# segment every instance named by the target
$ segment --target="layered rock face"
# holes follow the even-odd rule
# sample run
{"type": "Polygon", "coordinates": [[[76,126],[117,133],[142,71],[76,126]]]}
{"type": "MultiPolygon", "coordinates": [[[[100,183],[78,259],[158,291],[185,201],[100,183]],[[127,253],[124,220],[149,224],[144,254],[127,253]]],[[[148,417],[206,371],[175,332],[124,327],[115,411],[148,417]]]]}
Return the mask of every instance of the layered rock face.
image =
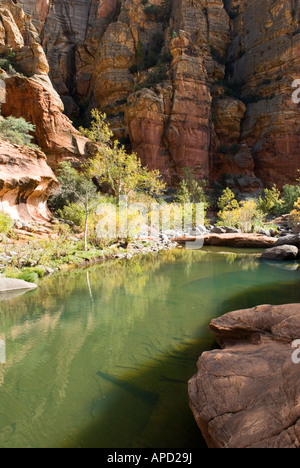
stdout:
{"type": "Polygon", "coordinates": [[[198,362],[198,372],[189,382],[190,405],[196,420],[210,448],[300,448],[300,391],[299,386],[300,368],[298,362],[299,353],[291,344],[300,337],[300,304],[291,304],[282,306],[263,305],[252,309],[233,312],[212,321],[210,328],[222,349],[203,353],[198,362]]]}
{"type": "MultiPolygon", "coordinates": [[[[36,126],[35,136],[36,142],[46,154],[51,167],[55,168],[60,160],[67,158],[79,160],[87,156],[89,151],[89,143],[73,126],[67,116],[63,114],[64,107],[59,95],[54,89],[48,75],[49,65],[43,49],[40,43],[40,38],[30,19],[19,6],[14,4],[11,0],[2,0],[0,7],[0,53],[2,57],[11,57],[13,53],[12,67],[17,68],[18,74],[14,71],[2,74],[6,87],[5,103],[1,105],[1,112],[4,117],[11,115],[18,117],[22,117],[31,122],[36,126]]],[[[46,11],[44,7],[40,10],[46,11]]]]}
{"type": "Polygon", "coordinates": [[[31,16],[32,20],[38,31],[50,66],[50,78],[63,101],[68,115],[77,118],[79,109],[73,98],[76,94],[78,101],[86,99],[90,91],[91,78],[95,65],[95,59],[101,38],[107,26],[110,16],[117,6],[118,0],[77,0],[73,1],[51,0],[43,0],[33,1],[17,0],[25,12],[31,16]]]}
{"type": "Polygon", "coordinates": [[[299,27],[300,9],[298,2],[272,1],[262,1],[256,0],[249,2],[228,0],[228,12],[232,19],[232,38],[228,53],[228,57],[232,64],[232,81],[240,87],[242,97],[247,103],[247,111],[242,123],[241,140],[247,143],[251,150],[255,165],[255,173],[266,184],[276,183],[280,186],[285,183],[293,182],[300,166],[299,106],[292,101],[292,94],[294,90],[292,86],[293,80],[299,79],[300,53],[300,31],[299,27]]]}
{"type": "Polygon", "coordinates": [[[293,183],[297,177],[297,170],[300,166],[300,137],[297,122],[300,108],[292,102],[292,80],[299,78],[299,30],[300,8],[298,2],[278,0],[251,0],[206,0],[199,2],[188,0],[152,0],[145,4],[138,0],[46,0],[30,1],[18,0],[38,28],[42,44],[50,65],[50,76],[65,105],[68,115],[75,116],[96,106],[107,113],[117,138],[132,147],[149,167],[160,168],[169,184],[176,184],[184,166],[192,166],[196,176],[220,181],[243,192],[253,192],[265,185],[293,183]]]}
{"type": "Polygon", "coordinates": [[[47,207],[47,200],[54,189],[58,187],[58,182],[53,172],[47,164],[46,157],[41,151],[31,149],[27,147],[20,147],[0,139],[0,211],[7,213],[15,220],[19,220],[23,222],[36,222],[44,224],[50,221],[51,215],[47,207]]]}

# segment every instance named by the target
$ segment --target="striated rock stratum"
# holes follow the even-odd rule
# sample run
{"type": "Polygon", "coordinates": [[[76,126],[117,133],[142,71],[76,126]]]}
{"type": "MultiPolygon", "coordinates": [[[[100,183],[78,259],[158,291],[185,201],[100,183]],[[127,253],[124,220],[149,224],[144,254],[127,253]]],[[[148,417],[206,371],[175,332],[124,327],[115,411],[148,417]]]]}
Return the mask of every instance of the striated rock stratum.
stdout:
{"type": "Polygon", "coordinates": [[[296,180],[300,162],[299,106],[292,101],[293,81],[299,79],[300,59],[300,6],[298,2],[281,0],[150,0],[146,3],[139,0],[25,0],[17,1],[31,17],[50,65],[50,79],[64,103],[69,116],[87,115],[92,107],[97,106],[107,113],[117,137],[134,149],[148,166],[159,168],[170,184],[176,184],[184,166],[193,166],[196,176],[220,181],[243,192],[253,192],[265,185],[292,183],[296,180]]]}
{"type": "Polygon", "coordinates": [[[198,425],[210,448],[300,448],[300,394],[299,381],[300,375],[299,352],[291,344],[300,337],[300,304],[288,304],[279,306],[264,305],[251,309],[232,312],[212,321],[210,328],[216,340],[222,348],[202,354],[198,362],[198,373],[189,381],[189,391],[190,405],[198,425]]]}

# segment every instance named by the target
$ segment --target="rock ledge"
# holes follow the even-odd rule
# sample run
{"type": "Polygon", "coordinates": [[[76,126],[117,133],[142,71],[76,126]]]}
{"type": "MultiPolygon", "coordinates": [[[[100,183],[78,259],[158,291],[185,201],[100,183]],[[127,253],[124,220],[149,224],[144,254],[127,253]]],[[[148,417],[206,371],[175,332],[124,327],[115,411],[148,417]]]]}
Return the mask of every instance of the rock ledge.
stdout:
{"type": "Polygon", "coordinates": [[[189,381],[189,391],[190,405],[198,425],[210,448],[300,448],[300,365],[292,362],[292,353],[298,350],[292,349],[292,342],[300,337],[300,303],[279,306],[263,305],[256,308],[232,312],[212,321],[210,329],[223,349],[203,353],[198,362],[198,373],[189,381]]]}

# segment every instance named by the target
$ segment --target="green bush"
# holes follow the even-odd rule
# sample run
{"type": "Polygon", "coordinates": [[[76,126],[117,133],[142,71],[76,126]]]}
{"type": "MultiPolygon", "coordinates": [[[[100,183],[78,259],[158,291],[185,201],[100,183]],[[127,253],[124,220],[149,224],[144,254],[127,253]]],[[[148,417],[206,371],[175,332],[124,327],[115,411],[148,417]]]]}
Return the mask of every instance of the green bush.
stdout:
{"type": "Polygon", "coordinates": [[[84,227],[85,219],[85,209],[82,203],[67,203],[63,208],[58,210],[58,216],[65,221],[71,223],[76,226],[83,228],[84,227]]]}
{"type": "Polygon", "coordinates": [[[7,117],[7,118],[0,120],[0,136],[5,139],[9,140],[11,143],[23,146],[28,146],[35,147],[32,143],[33,136],[29,133],[35,131],[35,126],[31,123],[27,122],[24,118],[16,118],[12,116],[7,117]]]}
{"type": "Polygon", "coordinates": [[[0,212],[0,233],[5,235],[9,234],[10,231],[13,226],[14,223],[10,216],[2,212],[0,212]]]}
{"type": "Polygon", "coordinates": [[[2,54],[1,53],[0,62],[0,68],[7,72],[8,74],[12,74],[16,73],[17,70],[15,69],[17,68],[16,63],[16,55],[13,51],[2,54]]]}
{"type": "Polygon", "coordinates": [[[258,209],[264,213],[265,214],[272,214],[276,215],[281,213],[283,204],[283,202],[280,198],[280,191],[276,188],[275,184],[271,189],[265,189],[264,192],[263,197],[259,197],[258,205],[258,209]]]}
{"type": "Polygon", "coordinates": [[[219,200],[218,205],[221,211],[218,214],[219,221],[218,225],[238,228],[242,230],[242,232],[254,232],[257,225],[262,225],[263,217],[263,213],[259,209],[255,200],[249,199],[238,203],[232,191],[228,188],[226,188],[219,200]]]}
{"type": "Polygon", "coordinates": [[[291,185],[287,184],[283,187],[282,198],[282,204],[281,213],[286,214],[291,212],[294,208],[294,206],[297,202],[300,197],[300,186],[298,185],[291,185]]]}
{"type": "Polygon", "coordinates": [[[39,279],[39,277],[37,273],[33,271],[25,270],[19,275],[18,274],[18,279],[28,282],[35,283],[37,283],[39,279]]]}

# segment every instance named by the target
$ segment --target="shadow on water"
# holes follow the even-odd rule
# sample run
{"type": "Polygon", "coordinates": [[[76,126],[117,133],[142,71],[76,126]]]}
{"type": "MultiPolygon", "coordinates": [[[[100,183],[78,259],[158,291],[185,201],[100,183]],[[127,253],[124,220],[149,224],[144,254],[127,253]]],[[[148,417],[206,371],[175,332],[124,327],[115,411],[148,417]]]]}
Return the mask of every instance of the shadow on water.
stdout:
{"type": "Polygon", "coordinates": [[[217,308],[216,315],[219,316],[231,311],[250,308],[263,304],[267,304],[276,305],[296,303],[300,302],[300,295],[299,280],[295,281],[278,284],[278,283],[267,285],[251,287],[239,293],[232,295],[217,308]]]}
{"type": "Polygon", "coordinates": [[[63,447],[103,448],[206,448],[206,444],[196,423],[188,404],[188,380],[192,377],[191,368],[196,372],[196,363],[203,350],[211,349],[213,344],[213,337],[205,343],[201,340],[194,340],[188,344],[182,343],[178,348],[167,355],[150,360],[140,369],[126,373],[122,378],[99,370],[96,375],[99,382],[99,397],[94,400],[89,410],[94,421],[70,439],[64,441],[63,447]],[[104,395],[102,387],[108,383],[110,391],[104,395]],[[162,433],[164,442],[160,442],[162,433]]]}

